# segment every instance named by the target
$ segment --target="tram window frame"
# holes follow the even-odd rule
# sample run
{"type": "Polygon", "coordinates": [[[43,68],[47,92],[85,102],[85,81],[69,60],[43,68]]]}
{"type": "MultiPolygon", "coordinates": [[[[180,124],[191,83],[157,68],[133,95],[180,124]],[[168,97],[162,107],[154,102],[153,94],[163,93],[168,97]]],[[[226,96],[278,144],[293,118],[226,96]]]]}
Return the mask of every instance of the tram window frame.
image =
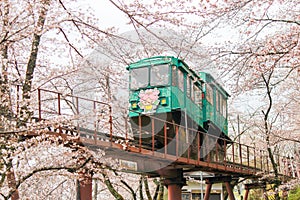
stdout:
{"type": "Polygon", "coordinates": [[[214,105],[213,100],[213,89],[211,85],[210,84],[206,84],[206,98],[207,102],[211,104],[212,105],[214,105]]]}
{"type": "Polygon", "coordinates": [[[134,68],[130,70],[130,88],[131,90],[135,90],[140,88],[144,88],[148,86],[149,84],[149,68],[148,66],[146,67],[134,68]],[[132,74],[142,70],[144,70],[144,73],[139,73],[138,75],[134,75],[132,74]],[[143,81],[138,81],[141,80],[143,81]],[[135,84],[134,82],[135,80],[135,84]],[[141,76],[142,75],[144,76],[141,76]],[[142,83],[144,84],[141,84],[142,83]]]}
{"type": "Polygon", "coordinates": [[[172,67],[172,86],[178,86],[178,72],[176,71],[178,71],[176,66],[172,66],[171,69],[172,67]]]}
{"type": "Polygon", "coordinates": [[[221,114],[222,116],[223,114],[223,105],[224,97],[220,92],[219,95],[219,99],[220,97],[219,106],[219,111],[221,114]]]}
{"type": "Polygon", "coordinates": [[[202,91],[200,87],[195,84],[193,84],[194,90],[194,95],[195,97],[194,102],[201,107],[202,107],[202,91]]]}
{"type": "Polygon", "coordinates": [[[150,86],[156,86],[165,85],[169,85],[169,78],[170,80],[169,69],[170,68],[169,64],[162,64],[158,65],[155,65],[150,67],[150,77],[149,82],[150,86]]]}
{"type": "Polygon", "coordinates": [[[185,81],[184,76],[184,72],[179,69],[178,72],[178,88],[184,92],[184,79],[185,81]]]}
{"type": "Polygon", "coordinates": [[[191,97],[191,80],[189,74],[187,74],[186,77],[186,94],[190,99],[191,97]]]}
{"type": "Polygon", "coordinates": [[[190,79],[191,83],[191,88],[190,86],[191,94],[191,100],[194,101],[195,100],[194,87],[195,83],[194,85],[194,79],[192,78],[190,79]]]}
{"type": "Polygon", "coordinates": [[[223,98],[223,106],[222,107],[223,111],[223,115],[226,119],[227,117],[227,102],[226,98],[223,98]]]}
{"type": "Polygon", "coordinates": [[[216,97],[216,109],[218,113],[220,110],[219,104],[220,100],[219,94],[218,90],[215,91],[216,97]]]}

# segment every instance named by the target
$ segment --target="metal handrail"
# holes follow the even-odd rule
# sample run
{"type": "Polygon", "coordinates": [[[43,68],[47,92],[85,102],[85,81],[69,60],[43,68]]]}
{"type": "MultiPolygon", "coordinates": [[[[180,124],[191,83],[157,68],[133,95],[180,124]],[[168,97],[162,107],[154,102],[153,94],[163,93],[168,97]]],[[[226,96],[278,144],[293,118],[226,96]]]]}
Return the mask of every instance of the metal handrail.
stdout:
{"type": "MultiPolygon", "coordinates": [[[[138,145],[139,152],[141,152],[143,148],[153,152],[157,151],[157,147],[155,145],[155,138],[163,137],[162,140],[165,148],[163,152],[164,155],[170,154],[187,159],[187,162],[193,161],[200,162],[217,163],[229,168],[235,168],[251,170],[253,172],[265,172],[269,173],[272,171],[270,161],[267,152],[252,146],[243,144],[213,135],[191,128],[186,128],[185,126],[165,121],[153,115],[140,114],[139,119],[138,130],[136,130],[139,136],[138,142],[133,143],[133,140],[126,144],[138,145]],[[192,140],[181,144],[179,132],[180,129],[186,131],[196,136],[192,140]],[[144,116],[150,117],[151,131],[143,129],[140,118],[144,116]],[[144,146],[142,140],[142,132],[145,131],[150,132],[151,142],[148,147],[144,146]],[[161,136],[155,135],[154,128],[156,123],[159,123],[163,124],[162,130],[164,134],[161,136]],[[166,146],[171,139],[175,140],[175,152],[169,152],[166,146]],[[175,134],[174,139],[167,135],[167,131],[168,127],[175,127],[175,134]],[[191,149],[191,145],[194,141],[197,150],[191,149]],[[211,145],[206,141],[214,141],[215,143],[211,145]],[[222,145],[218,145],[218,143],[224,144],[222,149],[222,145]],[[200,134],[203,137],[201,142],[200,134]],[[200,157],[206,154],[206,157],[200,157]]],[[[57,105],[56,111],[48,112],[48,114],[57,114],[58,116],[67,115],[67,114],[63,112],[63,101],[65,101],[67,97],[75,98],[74,108],[76,112],[74,115],[80,114],[80,101],[85,101],[93,103],[91,110],[96,110],[97,105],[103,105],[108,108],[109,140],[111,144],[115,141],[115,137],[113,133],[112,106],[108,103],[67,94],[65,95],[59,92],[38,88],[38,119],[43,121],[43,112],[45,112],[43,105],[42,93],[45,92],[55,96],[49,100],[55,101],[57,105]]],[[[294,164],[292,159],[283,156],[275,155],[279,173],[286,175],[291,174],[290,168],[294,166],[300,166],[299,162],[294,164]]],[[[99,132],[96,128],[97,121],[93,121],[94,127],[94,139],[97,140],[99,132]]],[[[76,131],[81,132],[79,131],[86,127],[77,127],[76,131]]],[[[98,120],[96,115],[94,113],[94,120],[98,120]]],[[[126,132],[126,140],[128,140],[127,136],[126,132]]]]}

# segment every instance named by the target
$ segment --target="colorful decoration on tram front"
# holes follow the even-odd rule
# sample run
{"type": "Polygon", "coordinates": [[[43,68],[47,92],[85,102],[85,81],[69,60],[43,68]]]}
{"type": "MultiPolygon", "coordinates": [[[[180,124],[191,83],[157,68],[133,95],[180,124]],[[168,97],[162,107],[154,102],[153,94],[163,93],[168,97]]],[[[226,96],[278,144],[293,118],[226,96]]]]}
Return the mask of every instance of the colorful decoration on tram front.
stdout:
{"type": "Polygon", "coordinates": [[[144,109],[144,112],[142,113],[154,113],[158,106],[160,101],[159,99],[159,95],[160,91],[156,88],[153,89],[141,90],[139,94],[140,101],[138,104],[141,109],[144,109]]]}

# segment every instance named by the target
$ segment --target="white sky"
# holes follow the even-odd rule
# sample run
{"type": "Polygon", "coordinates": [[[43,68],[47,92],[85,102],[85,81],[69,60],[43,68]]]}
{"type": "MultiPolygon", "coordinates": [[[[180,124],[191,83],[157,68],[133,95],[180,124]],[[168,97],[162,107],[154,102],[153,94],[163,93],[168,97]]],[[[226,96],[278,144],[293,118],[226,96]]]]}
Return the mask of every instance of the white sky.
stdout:
{"type": "Polygon", "coordinates": [[[129,20],[126,17],[124,13],[123,13],[119,10],[107,0],[93,1],[95,0],[88,0],[83,3],[90,5],[95,11],[96,16],[99,18],[99,26],[104,28],[108,28],[113,27],[113,26],[118,27],[120,33],[122,33],[134,29],[129,25],[127,24],[129,20]]]}
{"type": "MultiPolygon", "coordinates": [[[[91,6],[99,20],[99,25],[101,28],[105,28],[116,27],[118,28],[119,33],[122,33],[133,30],[133,29],[132,25],[128,25],[129,19],[119,10],[107,0],[94,1],[92,0],[88,0],[81,4],[83,4],[91,6]]],[[[228,27],[225,27],[213,35],[206,36],[206,38],[202,40],[203,44],[211,45],[212,42],[216,43],[217,42],[222,42],[230,40],[233,40],[233,37],[234,31],[228,27]]]]}

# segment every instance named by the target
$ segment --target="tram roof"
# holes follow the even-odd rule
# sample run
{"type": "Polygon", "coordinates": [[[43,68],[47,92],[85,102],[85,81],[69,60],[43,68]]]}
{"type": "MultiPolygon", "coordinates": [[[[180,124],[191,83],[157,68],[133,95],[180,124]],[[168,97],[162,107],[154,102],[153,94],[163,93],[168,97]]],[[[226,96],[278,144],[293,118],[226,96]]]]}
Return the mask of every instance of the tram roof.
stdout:
{"type": "Polygon", "coordinates": [[[173,56],[153,56],[155,57],[151,57],[139,60],[139,61],[131,63],[132,64],[128,65],[126,69],[128,70],[131,68],[137,68],[152,65],[164,64],[172,62],[177,63],[179,68],[182,68],[187,72],[193,75],[193,77],[196,77],[200,82],[214,84],[220,92],[221,91],[226,97],[230,97],[229,93],[217,82],[211,74],[205,72],[201,72],[197,73],[188,66],[188,64],[181,59],[173,56]]]}
{"type": "Polygon", "coordinates": [[[179,66],[177,67],[184,69],[187,73],[192,74],[192,76],[197,78],[199,80],[197,81],[203,82],[203,81],[200,76],[189,67],[187,63],[185,63],[182,59],[174,57],[175,56],[153,56],[155,57],[151,57],[139,60],[139,61],[132,63],[126,68],[128,70],[132,68],[138,68],[151,65],[165,64],[170,63],[175,63],[179,66]]]}
{"type": "Polygon", "coordinates": [[[225,90],[223,86],[217,81],[215,79],[210,73],[204,72],[199,72],[199,74],[202,80],[206,83],[214,85],[217,89],[223,93],[223,95],[227,96],[225,97],[230,97],[229,93],[225,90]]]}

